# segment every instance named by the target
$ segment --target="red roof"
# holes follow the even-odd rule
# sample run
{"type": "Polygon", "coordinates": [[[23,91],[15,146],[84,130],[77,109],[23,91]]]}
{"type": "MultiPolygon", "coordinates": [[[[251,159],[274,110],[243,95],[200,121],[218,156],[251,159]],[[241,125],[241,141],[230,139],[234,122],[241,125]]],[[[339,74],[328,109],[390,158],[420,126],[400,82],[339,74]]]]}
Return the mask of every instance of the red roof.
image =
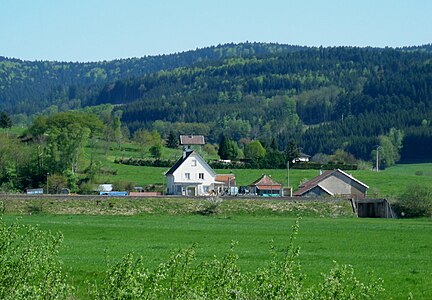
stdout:
{"type": "Polygon", "coordinates": [[[217,174],[215,177],[215,182],[218,183],[222,183],[228,186],[234,186],[235,184],[235,175],[233,174],[217,174]]]}
{"type": "Polygon", "coordinates": [[[282,187],[280,186],[282,185],[272,180],[269,176],[265,175],[262,175],[259,179],[249,185],[250,186],[255,186],[260,189],[267,189],[267,188],[268,186],[270,190],[272,186],[275,189],[282,187]]]}
{"type": "Polygon", "coordinates": [[[281,186],[280,184],[276,184],[274,185],[263,185],[257,186],[257,189],[262,190],[278,190],[282,187],[281,186]]]}

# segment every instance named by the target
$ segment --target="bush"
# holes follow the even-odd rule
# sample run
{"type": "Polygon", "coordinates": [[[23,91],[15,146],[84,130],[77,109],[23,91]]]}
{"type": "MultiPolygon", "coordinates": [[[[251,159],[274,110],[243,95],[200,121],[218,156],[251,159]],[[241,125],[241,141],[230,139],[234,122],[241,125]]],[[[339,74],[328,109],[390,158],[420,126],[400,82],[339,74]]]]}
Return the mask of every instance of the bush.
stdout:
{"type": "Polygon", "coordinates": [[[7,225],[0,219],[0,299],[72,299],[72,289],[66,282],[66,277],[62,271],[60,263],[57,258],[58,249],[64,237],[60,234],[52,234],[49,232],[40,230],[36,227],[15,224],[7,225]]]}
{"type": "Polygon", "coordinates": [[[126,191],[131,192],[129,191],[134,191],[135,183],[136,182],[124,181],[115,181],[113,184],[113,191],[126,191]]]}
{"type": "Polygon", "coordinates": [[[432,217],[432,188],[422,185],[413,185],[406,188],[405,192],[398,197],[396,201],[393,205],[393,209],[402,217],[432,217]]]}

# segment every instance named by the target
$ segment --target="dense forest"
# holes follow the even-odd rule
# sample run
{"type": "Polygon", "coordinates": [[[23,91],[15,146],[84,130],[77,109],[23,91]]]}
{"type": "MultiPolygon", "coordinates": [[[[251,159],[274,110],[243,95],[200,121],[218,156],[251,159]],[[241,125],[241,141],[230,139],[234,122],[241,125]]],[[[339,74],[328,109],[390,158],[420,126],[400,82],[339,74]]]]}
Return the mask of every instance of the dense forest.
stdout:
{"type": "Polygon", "coordinates": [[[139,58],[121,59],[112,61],[92,62],[87,63],[75,62],[39,61],[25,61],[0,56],[0,111],[5,111],[10,114],[21,114],[30,115],[52,106],[60,110],[79,108],[84,104],[86,98],[99,91],[103,84],[125,78],[132,78],[163,70],[170,70],[184,66],[189,66],[198,62],[212,61],[232,57],[239,57],[272,53],[282,53],[302,50],[306,47],[277,44],[257,43],[243,43],[241,44],[227,44],[167,55],[149,56],[139,58]]]}
{"type": "Polygon", "coordinates": [[[35,113],[49,115],[60,111],[104,104],[115,105],[115,114],[132,133],[142,129],[155,130],[165,139],[171,133],[204,134],[210,143],[218,143],[223,135],[243,149],[250,141],[259,140],[267,150],[271,145],[282,152],[290,141],[295,141],[301,151],[314,156],[320,154],[328,155],[343,151],[357,159],[370,160],[379,151],[393,153],[384,165],[390,165],[401,158],[404,161],[421,161],[432,160],[432,58],[431,45],[401,48],[316,47],[312,48],[276,44],[245,43],[222,45],[176,54],[94,63],[28,62],[14,59],[0,58],[0,110],[12,115],[16,123],[35,113]]]}
{"type": "Polygon", "coordinates": [[[106,103],[118,104],[117,109],[123,112],[122,120],[133,131],[140,128],[156,129],[165,137],[172,129],[185,133],[185,124],[195,124],[193,133],[205,134],[210,142],[218,142],[222,133],[236,141],[245,138],[252,140],[258,139],[268,146],[274,138],[281,150],[293,138],[305,152],[313,155],[319,153],[331,154],[338,149],[342,149],[363,160],[370,160],[374,147],[380,146],[380,139],[389,134],[392,128],[404,135],[402,156],[404,160],[430,159],[432,135],[431,123],[432,85],[432,54],[424,48],[415,50],[338,47],[334,48],[313,48],[295,52],[232,58],[212,62],[198,63],[191,67],[178,68],[171,71],[161,71],[138,78],[118,81],[106,85],[97,96],[89,100],[92,105],[106,103]]]}

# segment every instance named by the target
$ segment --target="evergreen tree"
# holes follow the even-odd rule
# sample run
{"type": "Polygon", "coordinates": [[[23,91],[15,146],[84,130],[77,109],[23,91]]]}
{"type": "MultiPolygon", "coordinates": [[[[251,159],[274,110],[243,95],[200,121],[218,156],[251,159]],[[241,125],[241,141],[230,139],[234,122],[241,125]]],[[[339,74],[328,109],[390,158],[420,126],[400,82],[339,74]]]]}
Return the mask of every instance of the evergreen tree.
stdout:
{"type": "Polygon", "coordinates": [[[7,129],[11,128],[12,126],[12,121],[9,116],[9,115],[4,112],[1,112],[0,115],[0,128],[7,129]]]}
{"type": "Polygon", "coordinates": [[[294,140],[290,140],[287,145],[284,152],[285,154],[286,163],[287,162],[292,162],[299,157],[299,153],[298,148],[294,140]]]}
{"type": "Polygon", "coordinates": [[[178,147],[179,143],[177,136],[175,135],[173,131],[171,131],[168,136],[167,141],[167,147],[170,148],[174,149],[178,147]]]}
{"type": "Polygon", "coordinates": [[[226,136],[222,134],[221,140],[219,144],[218,154],[221,159],[229,159],[229,147],[230,149],[229,141],[226,137],[226,136]]]}

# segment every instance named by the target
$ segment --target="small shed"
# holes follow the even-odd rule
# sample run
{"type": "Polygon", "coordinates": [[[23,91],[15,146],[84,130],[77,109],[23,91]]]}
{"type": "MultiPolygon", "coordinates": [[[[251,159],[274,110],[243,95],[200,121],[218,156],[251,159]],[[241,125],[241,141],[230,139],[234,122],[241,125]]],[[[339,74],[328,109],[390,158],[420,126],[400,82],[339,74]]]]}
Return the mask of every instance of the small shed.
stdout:
{"type": "Polygon", "coordinates": [[[389,202],[385,199],[351,199],[351,203],[353,210],[357,215],[358,217],[363,218],[394,218],[394,214],[389,202]]]}
{"type": "Polygon", "coordinates": [[[272,180],[270,176],[264,174],[258,179],[249,185],[249,189],[251,194],[256,194],[256,195],[268,197],[281,196],[281,191],[282,185],[272,180]]]}

